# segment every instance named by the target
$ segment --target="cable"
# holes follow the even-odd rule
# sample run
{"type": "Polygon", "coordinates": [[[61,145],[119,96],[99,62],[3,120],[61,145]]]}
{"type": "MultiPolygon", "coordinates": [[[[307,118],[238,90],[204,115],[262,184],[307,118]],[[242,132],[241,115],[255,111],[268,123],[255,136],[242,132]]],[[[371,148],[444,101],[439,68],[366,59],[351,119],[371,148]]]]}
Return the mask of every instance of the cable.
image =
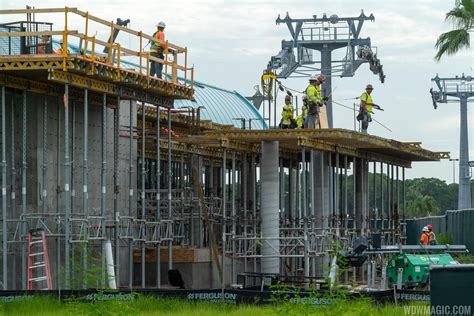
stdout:
{"type": "MultiPolygon", "coordinates": [[[[333,101],[331,102],[335,104],[351,110],[352,111],[354,111],[354,108],[352,107],[350,107],[340,103],[333,100],[333,101]]],[[[381,126],[391,132],[393,132],[393,130],[392,130],[380,122],[373,118],[372,117],[372,121],[373,121],[381,126]]]]}

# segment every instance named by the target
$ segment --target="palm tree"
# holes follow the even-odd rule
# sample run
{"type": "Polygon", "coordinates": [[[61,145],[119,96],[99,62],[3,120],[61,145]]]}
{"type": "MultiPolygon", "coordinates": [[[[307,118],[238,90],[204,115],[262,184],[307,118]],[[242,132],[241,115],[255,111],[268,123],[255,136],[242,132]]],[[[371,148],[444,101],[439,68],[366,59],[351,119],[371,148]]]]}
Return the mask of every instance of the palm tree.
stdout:
{"type": "Polygon", "coordinates": [[[453,9],[446,14],[446,21],[450,22],[454,25],[455,29],[451,31],[444,33],[439,36],[435,46],[436,46],[437,52],[435,56],[435,60],[439,61],[443,55],[453,55],[463,48],[470,48],[470,36],[469,32],[474,28],[474,0],[461,0],[454,9],[453,9]]]}

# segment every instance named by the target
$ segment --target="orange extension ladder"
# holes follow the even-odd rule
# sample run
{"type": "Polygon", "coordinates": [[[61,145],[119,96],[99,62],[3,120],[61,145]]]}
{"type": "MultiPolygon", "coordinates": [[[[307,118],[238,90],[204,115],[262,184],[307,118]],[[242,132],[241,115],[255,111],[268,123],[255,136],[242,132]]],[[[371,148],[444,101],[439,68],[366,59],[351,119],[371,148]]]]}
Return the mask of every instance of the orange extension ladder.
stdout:
{"type": "Polygon", "coordinates": [[[29,231],[28,238],[28,274],[27,290],[51,290],[52,286],[48,252],[45,234],[44,230],[40,228],[29,231]]]}

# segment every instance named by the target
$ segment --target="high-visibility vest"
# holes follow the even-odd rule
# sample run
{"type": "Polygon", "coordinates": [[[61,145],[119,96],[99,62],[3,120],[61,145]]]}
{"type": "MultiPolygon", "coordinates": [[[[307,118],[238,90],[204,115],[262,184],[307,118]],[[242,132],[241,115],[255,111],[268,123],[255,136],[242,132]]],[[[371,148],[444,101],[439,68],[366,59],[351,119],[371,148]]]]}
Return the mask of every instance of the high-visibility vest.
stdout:
{"type": "Polygon", "coordinates": [[[360,100],[366,102],[366,110],[369,114],[373,113],[372,111],[372,107],[373,101],[372,96],[366,92],[363,92],[360,97],[360,100]]]}
{"type": "Polygon", "coordinates": [[[281,114],[282,116],[282,124],[285,125],[289,125],[291,124],[291,120],[293,117],[295,109],[293,105],[290,103],[291,104],[286,104],[283,106],[283,110],[281,114]]]}
{"type": "Polygon", "coordinates": [[[308,111],[308,107],[305,103],[302,107],[302,117],[305,119],[307,117],[308,111]]]}
{"type": "MultiPolygon", "coordinates": [[[[150,52],[157,52],[165,49],[164,44],[163,45],[159,42],[153,42],[151,46],[150,52]]],[[[164,42],[165,40],[164,32],[162,31],[156,31],[153,35],[153,37],[158,39],[164,42]]]]}
{"type": "Polygon", "coordinates": [[[315,103],[322,102],[321,95],[320,86],[315,86],[311,84],[306,88],[306,96],[309,104],[310,103],[315,103]]]}

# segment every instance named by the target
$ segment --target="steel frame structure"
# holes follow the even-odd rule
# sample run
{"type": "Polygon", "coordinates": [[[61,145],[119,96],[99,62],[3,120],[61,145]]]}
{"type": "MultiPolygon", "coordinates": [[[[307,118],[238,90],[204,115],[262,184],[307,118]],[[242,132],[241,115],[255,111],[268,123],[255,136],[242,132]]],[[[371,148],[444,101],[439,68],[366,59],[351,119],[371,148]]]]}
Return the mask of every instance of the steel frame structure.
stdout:
{"type": "Polygon", "coordinates": [[[460,140],[459,163],[459,183],[458,210],[471,208],[471,187],[470,182],[471,177],[469,155],[468,130],[467,107],[468,99],[474,96],[474,84],[471,76],[462,75],[449,78],[440,78],[437,74],[432,80],[436,85],[439,91],[430,90],[435,110],[438,103],[442,103],[455,102],[447,98],[457,98],[460,102],[460,140]]]}
{"type": "MultiPolygon", "coordinates": [[[[160,286],[165,283],[160,270],[175,268],[175,253],[183,249],[219,247],[211,263],[219,267],[222,287],[236,283],[240,271],[260,271],[264,248],[278,240],[279,245],[271,257],[278,258],[281,275],[294,275],[302,268],[306,276],[322,276],[320,260],[328,260],[334,240],[347,246],[353,237],[374,230],[383,231],[387,245],[401,239],[399,210],[404,210],[404,167],[410,167],[411,161],[433,161],[447,156],[422,149],[419,143],[404,143],[342,130],[245,131],[212,123],[197,124],[185,115],[172,112],[173,99],[192,97],[192,84],[148,78],[145,88],[143,78],[149,75],[139,73],[123,82],[127,75],[111,60],[100,67],[93,58],[82,61],[78,56],[28,56],[0,56],[2,183],[2,285],[4,290],[26,288],[26,236],[29,229],[43,227],[56,259],[53,276],[55,288],[88,287],[73,266],[73,261],[80,260],[83,271],[89,270],[88,253],[93,249],[105,268],[103,241],[111,239],[115,255],[115,273],[119,286],[136,287],[160,286]],[[262,144],[266,141],[278,142],[279,232],[278,236],[261,236],[261,200],[262,144]],[[151,285],[146,263],[148,251],[155,252],[155,279],[151,285]],[[29,148],[33,135],[40,145],[35,155],[29,148]],[[39,198],[35,199],[36,183],[42,183],[39,198]],[[369,163],[373,163],[374,177],[370,183],[369,163]],[[199,196],[192,179],[201,187],[204,196],[199,196]],[[15,165],[20,166],[21,182],[17,182],[18,175],[15,165]],[[21,203],[17,205],[15,198],[20,191],[21,203]],[[98,74],[86,72],[92,66],[98,74]],[[11,104],[11,117],[5,110],[11,104]],[[36,162],[40,172],[32,171],[36,162]],[[38,125],[33,125],[36,112],[38,125]],[[56,134],[49,132],[54,126],[56,134]]],[[[106,287],[106,277],[103,271],[97,287],[106,287]]],[[[67,8],[56,11],[65,13],[73,11],[67,8]]]]}

